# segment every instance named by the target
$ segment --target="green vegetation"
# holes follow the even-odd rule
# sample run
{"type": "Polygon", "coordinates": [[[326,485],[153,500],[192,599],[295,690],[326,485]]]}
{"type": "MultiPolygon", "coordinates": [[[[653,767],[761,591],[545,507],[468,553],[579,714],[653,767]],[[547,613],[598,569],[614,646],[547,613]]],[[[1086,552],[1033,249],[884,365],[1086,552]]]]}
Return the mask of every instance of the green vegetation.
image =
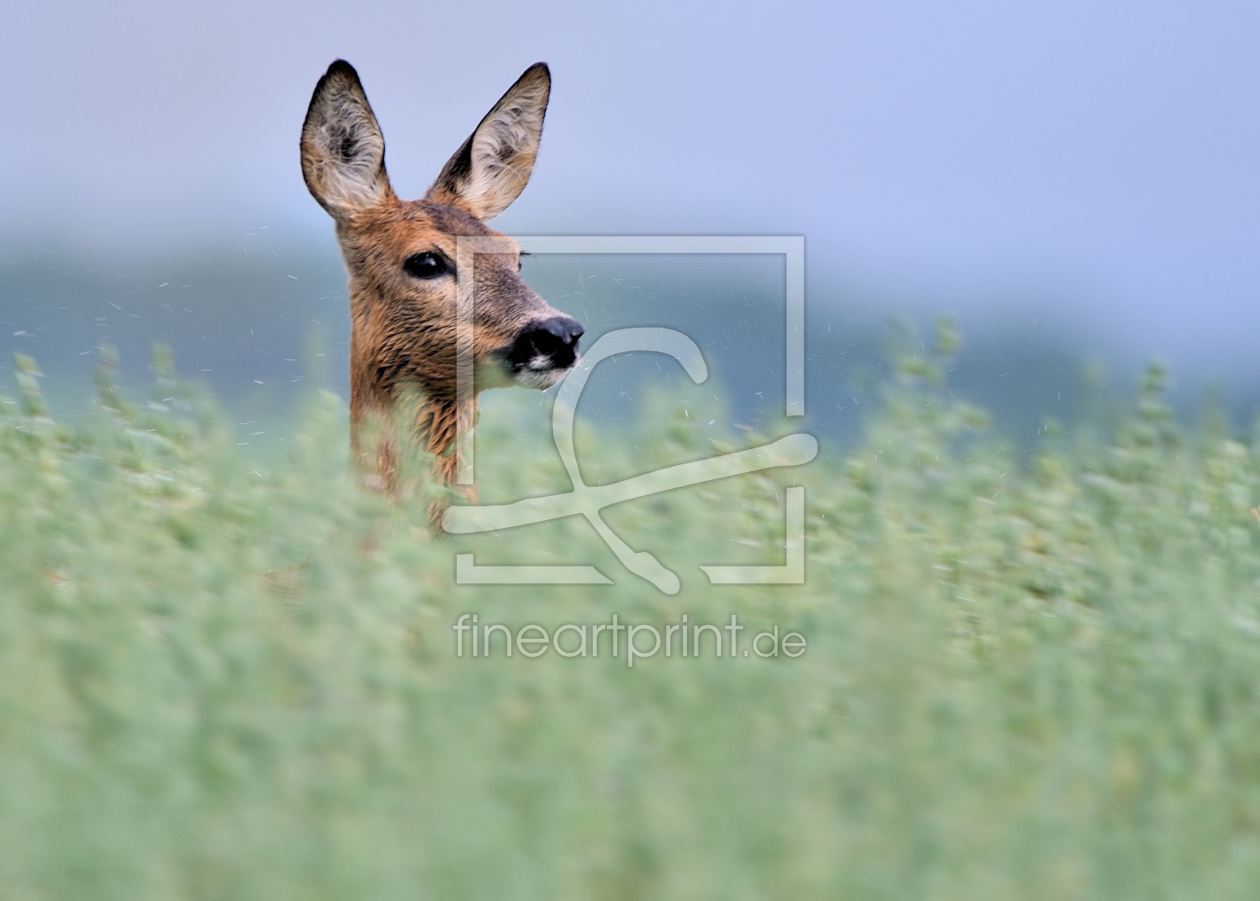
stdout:
{"type": "MultiPolygon", "coordinates": [[[[905,356],[862,445],[809,464],[680,490],[609,509],[607,520],[633,549],[653,551],[684,580],[674,597],[625,572],[581,518],[458,539],[427,536],[421,502],[399,511],[357,488],[346,469],[345,411],[335,399],[315,397],[294,433],[259,456],[160,361],[153,401],[130,408],[102,376],[97,414],[71,427],[47,418],[31,361],[18,360],[19,396],[0,404],[0,888],[4,899],[556,898],[1252,898],[1260,881],[1260,448],[1232,440],[1219,422],[1183,431],[1164,405],[1161,371],[1151,369],[1135,411],[1095,438],[1048,435],[1031,459],[1014,459],[977,432],[984,414],[952,400],[941,381],[948,331],[936,353],[905,356]],[[809,648],[802,657],[579,658],[457,657],[453,625],[464,612],[506,626],[623,623],[727,623],[804,634],[809,648]],[[791,586],[709,587],[697,564],[782,561],[784,485],[807,485],[807,581],[791,586]],[[472,551],[478,563],[594,563],[614,586],[455,586],[454,554],[472,551]]],[[[631,435],[578,434],[586,480],[601,482],[715,452],[706,420],[676,402],[631,435]]],[[[569,489],[544,430],[485,415],[477,447],[483,502],[569,489]]]]}

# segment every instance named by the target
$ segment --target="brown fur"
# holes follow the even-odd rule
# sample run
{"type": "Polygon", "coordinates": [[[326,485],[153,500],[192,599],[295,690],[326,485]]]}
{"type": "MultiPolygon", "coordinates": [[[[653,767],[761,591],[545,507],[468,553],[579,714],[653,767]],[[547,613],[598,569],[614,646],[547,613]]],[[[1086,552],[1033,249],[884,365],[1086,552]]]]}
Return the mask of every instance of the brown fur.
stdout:
{"type": "MultiPolygon", "coordinates": [[[[457,265],[457,236],[501,236],[481,221],[502,211],[524,189],[535,159],[551,79],[544,64],[533,65],[504,96],[446,165],[424,200],[402,201],[393,193],[384,167],[384,139],[353,68],[339,60],[318,83],[303,127],[301,155],[303,173],[311,193],[333,217],[348,275],[351,312],[350,401],[352,448],[370,483],[397,496],[399,455],[414,446],[433,455],[437,481],[454,486],[458,469],[458,438],[473,426],[477,400],[456,409],[456,306],[459,280],[470,275],[457,265]],[[416,278],[403,267],[408,258],[427,253],[440,254],[454,274],[437,278],[416,278]],[[371,447],[364,446],[366,424],[378,420],[383,430],[371,447]],[[397,405],[407,396],[415,400],[401,412],[397,405]],[[404,435],[393,432],[396,415],[404,435]]],[[[525,284],[519,274],[519,247],[508,241],[509,253],[478,253],[473,271],[473,350],[475,391],[511,383],[500,356],[527,327],[559,314],[525,284]]]]}

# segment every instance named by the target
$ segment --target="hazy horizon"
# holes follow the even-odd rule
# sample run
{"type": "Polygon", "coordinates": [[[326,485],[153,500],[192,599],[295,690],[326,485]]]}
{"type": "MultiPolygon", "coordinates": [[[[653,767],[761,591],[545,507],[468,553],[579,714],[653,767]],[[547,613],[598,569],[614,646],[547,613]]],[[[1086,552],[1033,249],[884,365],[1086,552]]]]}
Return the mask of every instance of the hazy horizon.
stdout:
{"type": "MultiPolygon", "coordinates": [[[[947,309],[969,323],[1001,322],[1072,333],[1105,344],[1126,362],[1161,356],[1204,377],[1256,380],[1250,335],[1260,329],[1260,124],[1260,55],[1253,53],[1260,8],[1239,1],[1196,5],[1071,2],[1033,10],[980,0],[950,5],[853,3],[676,7],[655,2],[607,9],[562,2],[524,8],[493,2],[455,11],[390,2],[367,4],[352,14],[338,4],[306,4],[297,12],[230,1],[196,9],[131,0],[106,8],[75,2],[10,9],[0,39],[7,89],[0,98],[11,139],[0,144],[0,267],[51,265],[84,272],[106,260],[137,273],[272,249],[334,269],[340,266],[330,220],[305,191],[297,161],[297,133],[314,83],[334,57],[356,64],[386,134],[390,177],[401,195],[417,197],[494,100],[532,61],[548,60],[555,83],[539,161],[528,190],[494,226],[513,234],[804,234],[810,322],[874,309],[910,314],[947,309]]],[[[22,332],[23,297],[0,297],[3,322],[22,332]]],[[[298,291],[299,310],[324,308],[298,291]]]]}

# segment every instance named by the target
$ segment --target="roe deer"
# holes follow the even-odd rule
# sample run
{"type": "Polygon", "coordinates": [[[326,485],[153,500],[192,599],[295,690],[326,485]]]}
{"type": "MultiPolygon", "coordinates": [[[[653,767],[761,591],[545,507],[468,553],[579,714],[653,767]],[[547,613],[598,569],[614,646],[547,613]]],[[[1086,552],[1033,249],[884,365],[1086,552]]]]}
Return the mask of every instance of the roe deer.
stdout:
{"type": "Polygon", "coordinates": [[[302,173],[309,191],[332,217],[348,273],[351,314],[350,379],[351,448],[370,484],[397,495],[399,454],[408,445],[432,453],[438,482],[454,486],[459,467],[458,440],[475,422],[476,392],[488,387],[516,385],[545,389],[557,383],[575,364],[583,325],[548,305],[520,278],[520,247],[482,222],[507,208],[524,189],[534,165],[550,90],[550,73],[544,62],[530,66],[494,106],[447,163],[422,200],[402,201],[394,194],[384,167],[384,138],[353,66],[337,59],[317,84],[303,125],[300,144],[302,173]],[[472,292],[472,391],[467,403],[457,393],[457,307],[461,279],[472,292]],[[366,447],[365,425],[373,416],[388,424],[410,385],[419,405],[401,412],[409,434],[395,439],[388,425],[372,447],[366,447]],[[469,255],[457,252],[458,237],[497,238],[496,252],[477,254],[474,268],[469,255]]]}

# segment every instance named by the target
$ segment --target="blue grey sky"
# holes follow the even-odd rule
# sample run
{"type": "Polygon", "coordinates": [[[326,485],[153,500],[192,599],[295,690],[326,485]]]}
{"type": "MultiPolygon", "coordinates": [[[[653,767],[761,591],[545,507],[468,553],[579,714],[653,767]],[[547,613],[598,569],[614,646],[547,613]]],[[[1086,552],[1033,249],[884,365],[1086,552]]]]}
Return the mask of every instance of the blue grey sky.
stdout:
{"type": "Polygon", "coordinates": [[[516,233],[803,233],[807,239],[811,306],[862,302],[866,294],[1032,318],[1050,312],[1128,336],[1136,352],[1236,360],[1247,356],[1260,327],[1260,8],[1253,0],[1185,3],[1087,0],[684,4],[309,2],[287,5],[226,0],[211,4],[148,0],[53,2],[8,5],[1,29],[0,249],[39,246],[157,254],[198,246],[229,246],[263,224],[281,241],[331,241],[331,223],[303,188],[297,157],[298,130],[314,83],[332,59],[343,56],[357,67],[386,134],[390,175],[399,194],[417,197],[499,93],[536,59],[551,63],[554,86],[540,158],[531,185],[496,226],[516,233]]]}

